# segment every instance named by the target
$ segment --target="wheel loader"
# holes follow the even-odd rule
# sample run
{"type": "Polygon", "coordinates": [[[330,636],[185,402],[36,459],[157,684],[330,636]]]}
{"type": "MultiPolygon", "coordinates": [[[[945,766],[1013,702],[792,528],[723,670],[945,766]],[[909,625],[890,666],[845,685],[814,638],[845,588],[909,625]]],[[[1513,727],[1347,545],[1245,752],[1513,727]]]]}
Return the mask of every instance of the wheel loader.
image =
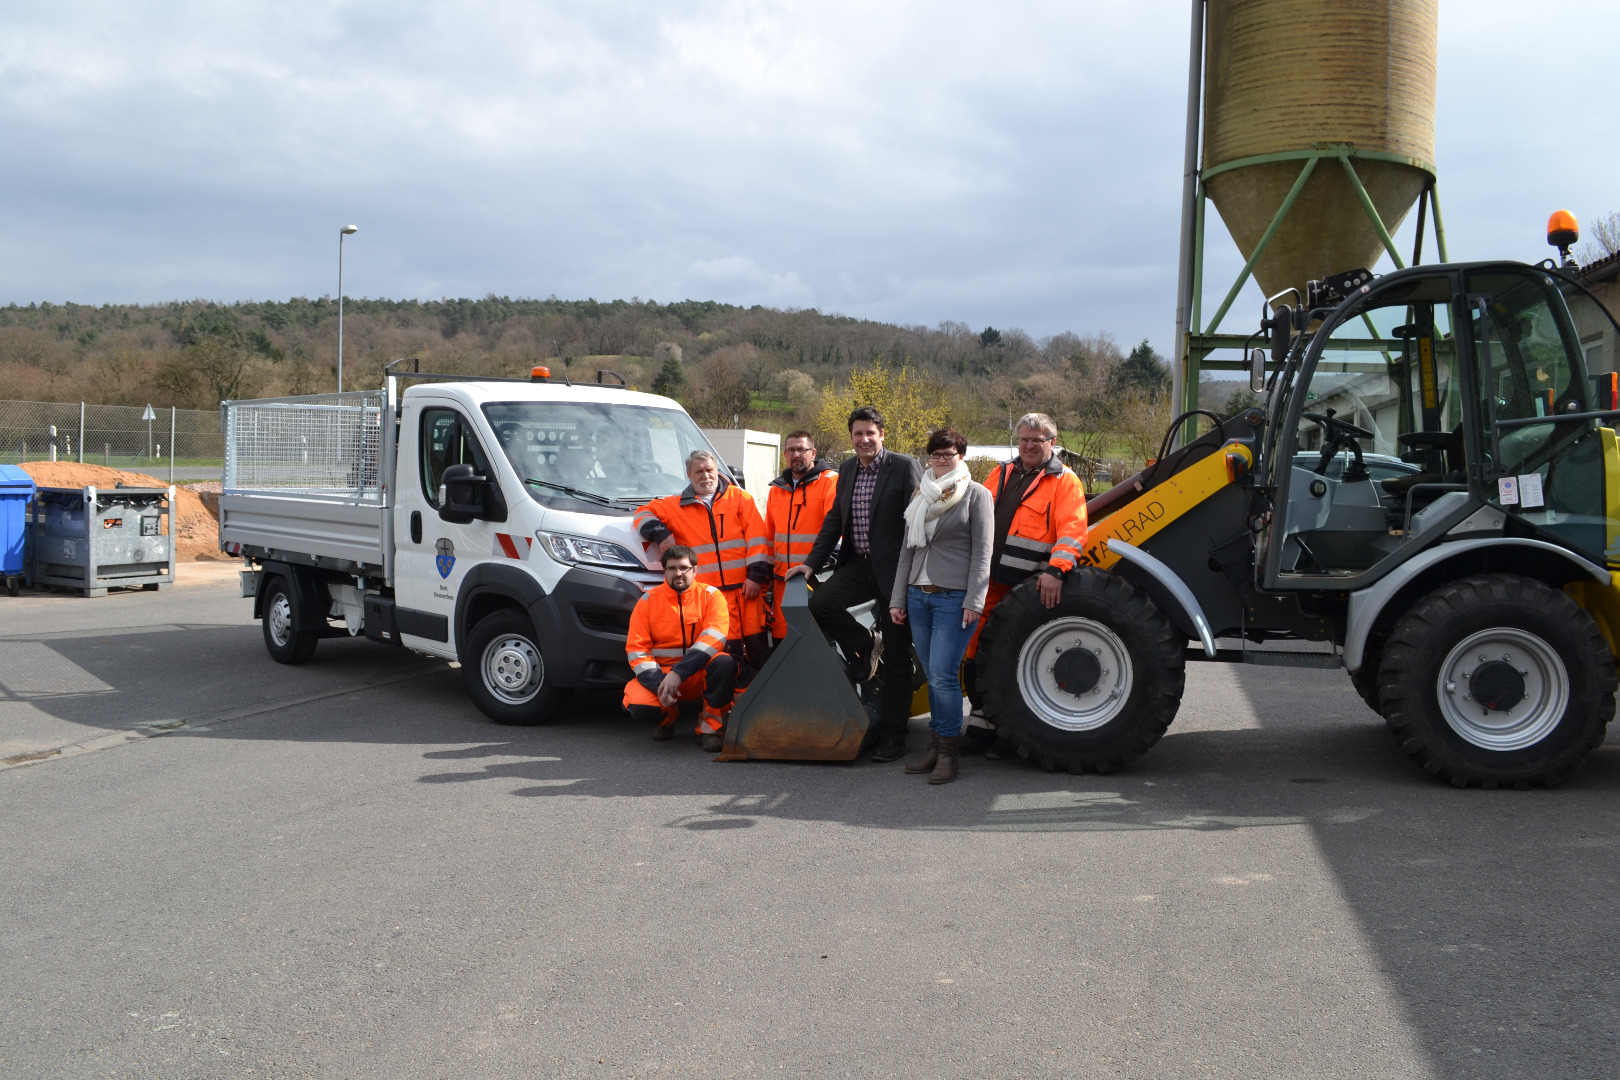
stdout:
{"type": "MultiPolygon", "coordinates": [[[[1160,457],[1145,470],[1087,501],[1090,530],[1082,565],[1067,575],[1060,604],[1047,610],[1029,581],[1006,596],[984,628],[977,665],[987,712],[1020,753],[1049,770],[1113,772],[1153,747],[1177,714],[1188,661],[1344,668],[1362,699],[1383,716],[1398,746],[1426,771],[1457,786],[1553,785],[1602,742],[1615,705],[1620,596],[1611,567],[1620,568],[1620,451],[1614,427],[1620,396],[1613,373],[1590,376],[1582,344],[1613,320],[1565,264],[1543,263],[1487,262],[1417,266],[1376,277],[1361,269],[1268,298],[1250,356],[1250,379],[1265,404],[1226,418],[1208,414],[1209,430],[1172,451],[1168,445],[1189,417],[1176,417],[1160,457]],[[1398,472],[1368,461],[1398,461],[1398,472]]],[[[722,757],[849,759],[861,748],[867,717],[813,627],[800,588],[788,597],[789,638],[736,707],[722,757]]]]}

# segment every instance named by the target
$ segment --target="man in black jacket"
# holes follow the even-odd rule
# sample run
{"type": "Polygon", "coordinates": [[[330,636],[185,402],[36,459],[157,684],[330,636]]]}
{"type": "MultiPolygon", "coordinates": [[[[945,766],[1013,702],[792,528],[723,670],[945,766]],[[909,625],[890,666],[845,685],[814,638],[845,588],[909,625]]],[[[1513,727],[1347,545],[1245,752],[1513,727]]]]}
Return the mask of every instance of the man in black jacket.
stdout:
{"type": "Polygon", "coordinates": [[[912,693],[912,645],[909,625],[891,622],[887,609],[905,533],[904,512],[922,476],[916,458],[883,449],[884,419],[877,409],[864,405],[849,416],[849,433],[856,455],[839,466],[836,498],[804,563],[791,567],[786,575],[819,573],[841,540],[837,567],[832,576],[811,594],[810,609],[822,629],[835,640],[864,682],[882,671],[882,715],[871,760],[885,762],[904,756],[912,693]],[[872,599],[877,636],[866,630],[847,610],[872,599]]]}

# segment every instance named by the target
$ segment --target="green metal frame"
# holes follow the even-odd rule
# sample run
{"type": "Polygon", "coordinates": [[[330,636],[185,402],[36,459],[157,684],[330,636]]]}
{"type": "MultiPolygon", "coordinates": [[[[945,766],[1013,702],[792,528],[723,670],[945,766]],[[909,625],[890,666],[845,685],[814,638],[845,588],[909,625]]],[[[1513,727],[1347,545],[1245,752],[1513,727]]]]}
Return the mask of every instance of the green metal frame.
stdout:
{"type": "Polygon", "coordinates": [[[1317,166],[1326,159],[1337,160],[1349,179],[1363,209],[1377,231],[1382,244],[1397,268],[1406,266],[1353,164],[1357,159],[1411,165],[1430,177],[1418,202],[1426,196],[1432,209],[1433,229],[1440,262],[1449,262],[1433,164],[1413,157],[1380,152],[1359,151],[1348,145],[1322,144],[1307,150],[1260,155],[1234,160],[1201,172],[1197,180],[1193,254],[1193,274],[1188,328],[1184,350],[1183,410],[1197,408],[1200,375],[1203,370],[1247,370],[1246,358],[1211,360],[1209,354],[1222,350],[1241,350],[1250,335],[1218,333],[1220,326],[1317,166]],[[1299,175],[1206,328],[1202,323],[1203,278],[1207,195],[1206,180],[1223,173],[1255,165],[1296,161],[1302,163],[1299,175]]]}

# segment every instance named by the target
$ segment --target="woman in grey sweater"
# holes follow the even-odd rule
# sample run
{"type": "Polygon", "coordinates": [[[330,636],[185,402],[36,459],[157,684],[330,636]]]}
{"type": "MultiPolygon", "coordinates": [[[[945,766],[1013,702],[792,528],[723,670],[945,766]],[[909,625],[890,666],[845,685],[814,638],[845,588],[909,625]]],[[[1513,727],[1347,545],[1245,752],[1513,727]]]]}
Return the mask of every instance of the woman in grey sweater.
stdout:
{"type": "Polygon", "coordinates": [[[966,439],[950,428],[933,431],[927,444],[929,466],[905,513],[906,532],[890,601],[890,618],[897,623],[910,622],[913,640],[928,679],[932,738],[925,757],[904,767],[907,774],[928,773],[929,784],[949,783],[958,773],[958,743],[963,721],[963,698],[958,676],[959,667],[984,606],[989,583],[993,542],[994,506],[988,490],[971,479],[965,461],[966,439]]]}

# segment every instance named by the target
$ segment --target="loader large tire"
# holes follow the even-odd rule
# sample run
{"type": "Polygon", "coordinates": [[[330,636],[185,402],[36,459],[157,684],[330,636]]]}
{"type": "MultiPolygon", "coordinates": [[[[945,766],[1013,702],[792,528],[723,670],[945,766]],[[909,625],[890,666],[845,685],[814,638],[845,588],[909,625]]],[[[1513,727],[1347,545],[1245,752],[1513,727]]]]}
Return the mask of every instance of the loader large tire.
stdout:
{"type": "Polygon", "coordinates": [[[1383,639],[1369,636],[1364,648],[1361,667],[1350,676],[1354,688],[1367,706],[1375,712],[1382,714],[1382,709],[1379,685],[1379,674],[1382,662],[1383,648],[1383,639]]]}
{"type": "Polygon", "coordinates": [[[1395,625],[1385,646],[1380,681],[1382,713],[1398,744],[1426,771],[1457,786],[1555,786],[1601,743],[1615,708],[1616,675],[1613,657],[1592,617],[1563,593],[1537,581],[1509,574],[1482,574],[1450,582],[1420,599],[1395,625]]]}
{"type": "Polygon", "coordinates": [[[1048,770],[1111,772],[1141,755],[1158,741],[1177,713],[1184,687],[1184,639],[1146,593],[1120,577],[1088,566],[1068,574],[1059,605],[1049,610],[1041,604],[1034,581],[1023,583],[1000,601],[983,633],[977,663],[987,713],[1020,753],[1048,770]]]}

